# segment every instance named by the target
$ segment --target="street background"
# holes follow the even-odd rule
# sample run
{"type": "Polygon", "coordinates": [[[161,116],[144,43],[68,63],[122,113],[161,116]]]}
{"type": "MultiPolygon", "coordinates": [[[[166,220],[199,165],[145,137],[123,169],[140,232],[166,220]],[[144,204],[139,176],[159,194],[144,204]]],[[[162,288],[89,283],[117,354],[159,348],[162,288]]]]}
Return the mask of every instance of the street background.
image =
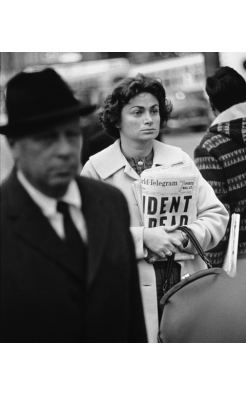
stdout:
{"type": "MultiPolygon", "coordinates": [[[[135,76],[140,73],[159,79],[164,85],[168,99],[173,103],[173,111],[165,129],[160,135],[162,141],[171,145],[179,146],[193,158],[194,150],[204,135],[213,118],[205,91],[206,78],[219,66],[231,66],[246,78],[246,52],[98,52],[0,52],[0,124],[6,123],[7,119],[5,107],[5,87],[8,80],[20,71],[35,71],[50,67],[54,68],[67,82],[73,90],[77,98],[81,101],[97,105],[97,111],[93,116],[82,119],[81,124],[86,152],[81,153],[86,157],[96,152],[90,149],[91,140],[98,150],[105,148],[101,143],[95,145],[98,138],[102,138],[102,129],[98,121],[100,112],[103,108],[106,96],[111,93],[114,86],[123,78],[130,76],[135,76]]],[[[13,161],[4,136],[0,136],[0,151],[1,155],[0,168],[0,184],[9,173],[13,165],[13,161]]],[[[103,144],[108,144],[106,137],[103,144]]]]}
{"type": "Polygon", "coordinates": [[[182,131],[178,131],[174,133],[167,133],[162,135],[162,142],[166,143],[171,145],[180,147],[182,150],[189,154],[192,159],[194,159],[193,155],[194,151],[194,150],[199,143],[206,132],[205,128],[203,131],[195,132],[194,132],[187,130],[184,134],[182,131]]]}

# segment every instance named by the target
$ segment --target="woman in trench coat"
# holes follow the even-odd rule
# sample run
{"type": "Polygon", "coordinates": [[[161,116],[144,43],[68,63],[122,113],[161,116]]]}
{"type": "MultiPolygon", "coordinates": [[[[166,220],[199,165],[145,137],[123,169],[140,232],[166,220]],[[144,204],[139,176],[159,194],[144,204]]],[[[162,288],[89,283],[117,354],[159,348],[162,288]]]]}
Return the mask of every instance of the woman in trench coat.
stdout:
{"type": "Polygon", "coordinates": [[[183,233],[178,230],[169,231],[163,226],[152,228],[145,228],[133,189],[133,183],[140,179],[140,175],[143,170],[160,165],[174,165],[180,163],[189,165],[191,170],[198,179],[197,186],[198,196],[196,208],[196,220],[187,226],[192,230],[205,251],[210,249],[217,245],[224,235],[228,220],[228,214],[222,203],[218,199],[210,185],[205,181],[189,156],[179,148],[159,142],[155,139],[167,121],[171,111],[171,104],[167,101],[165,90],[159,81],[139,74],[136,78],[126,78],[113,90],[112,95],[108,96],[104,112],[101,119],[102,124],[106,132],[116,140],[114,144],[91,157],[84,167],[81,174],[116,186],[124,193],[128,203],[131,219],[131,230],[135,245],[136,254],[138,261],[139,274],[148,338],[148,342],[157,342],[158,327],[161,314],[159,307],[159,302],[162,296],[162,290],[166,272],[166,261],[156,262],[154,257],[163,258],[180,251],[196,254],[194,259],[185,260],[174,264],[171,277],[171,286],[179,282],[182,276],[188,273],[190,274],[206,268],[205,264],[197,254],[191,243],[186,240],[183,233]],[[150,253],[153,257],[151,264],[146,258],[150,253]]]}

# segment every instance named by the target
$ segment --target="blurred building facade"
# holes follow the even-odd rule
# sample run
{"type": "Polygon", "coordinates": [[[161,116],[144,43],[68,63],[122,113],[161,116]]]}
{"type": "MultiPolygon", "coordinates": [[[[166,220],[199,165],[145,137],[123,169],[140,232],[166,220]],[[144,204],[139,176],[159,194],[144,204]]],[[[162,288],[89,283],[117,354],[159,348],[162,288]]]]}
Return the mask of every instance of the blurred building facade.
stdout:
{"type": "Polygon", "coordinates": [[[88,61],[104,59],[121,58],[127,58],[132,64],[139,64],[164,59],[183,56],[189,54],[194,54],[195,52],[190,53],[188,52],[127,52],[58,52],[2,52],[0,56],[1,70],[4,72],[17,72],[28,66],[31,66],[41,64],[51,64],[63,62],[67,60],[68,62],[75,61],[88,61]]]}
{"type": "MultiPolygon", "coordinates": [[[[203,74],[205,87],[205,78],[213,73],[214,70],[221,65],[227,65],[234,68],[246,78],[246,53],[242,52],[241,53],[201,52],[0,52],[0,114],[4,113],[4,89],[7,82],[13,75],[29,67],[68,66],[65,75],[61,74],[64,79],[68,75],[68,83],[73,87],[72,79],[75,72],[75,67],[79,65],[80,69],[81,83],[81,87],[78,87],[78,76],[77,76],[75,92],[79,90],[80,96],[82,91],[86,93],[90,88],[90,96],[95,95],[95,92],[99,91],[98,86],[98,81],[100,77],[106,87],[106,84],[101,75],[112,74],[113,67],[116,70],[115,64],[104,68],[105,64],[101,65],[106,71],[99,70],[99,63],[108,60],[119,60],[127,62],[131,67],[138,66],[160,62],[164,65],[165,60],[186,59],[197,54],[203,54],[203,59],[204,69],[203,74]],[[80,66],[88,64],[87,71],[80,66]],[[85,78],[87,78],[87,83],[88,87],[85,86],[85,78]],[[96,66],[98,64],[97,71],[94,71],[96,66]],[[72,65],[75,66],[72,71],[72,65]]],[[[118,64],[118,75],[115,75],[115,80],[120,77],[124,78],[127,75],[125,70],[120,74],[120,68],[118,64]]],[[[164,86],[168,89],[168,86],[163,78],[164,86]]],[[[177,72],[173,68],[173,73],[177,72]]]]}
{"type": "MultiPolygon", "coordinates": [[[[31,66],[41,64],[53,64],[63,62],[88,61],[117,58],[127,58],[131,64],[138,64],[147,63],[153,61],[185,56],[199,53],[201,52],[2,52],[0,55],[0,66],[3,73],[17,72],[28,66],[31,66]]],[[[208,73],[211,74],[212,70],[220,65],[220,63],[224,63],[226,60],[233,63],[234,67],[237,66],[244,70],[246,69],[246,53],[242,52],[225,52],[221,53],[217,52],[202,52],[205,59],[205,63],[208,73]]]]}

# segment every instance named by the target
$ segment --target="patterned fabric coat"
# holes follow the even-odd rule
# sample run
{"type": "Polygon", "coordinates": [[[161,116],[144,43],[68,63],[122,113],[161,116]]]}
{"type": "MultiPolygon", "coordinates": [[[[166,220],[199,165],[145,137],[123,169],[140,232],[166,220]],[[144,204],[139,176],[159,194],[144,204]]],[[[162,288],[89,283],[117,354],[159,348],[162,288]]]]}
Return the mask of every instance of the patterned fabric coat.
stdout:
{"type": "MultiPolygon", "coordinates": [[[[225,206],[229,213],[237,213],[241,214],[238,252],[239,255],[246,253],[246,103],[240,103],[221,113],[213,122],[209,130],[195,150],[194,154],[195,162],[202,175],[210,184],[213,188],[217,196],[225,206]]],[[[230,222],[229,222],[225,236],[219,244],[208,253],[208,256],[214,266],[222,266],[224,254],[228,242],[230,222]]]]}

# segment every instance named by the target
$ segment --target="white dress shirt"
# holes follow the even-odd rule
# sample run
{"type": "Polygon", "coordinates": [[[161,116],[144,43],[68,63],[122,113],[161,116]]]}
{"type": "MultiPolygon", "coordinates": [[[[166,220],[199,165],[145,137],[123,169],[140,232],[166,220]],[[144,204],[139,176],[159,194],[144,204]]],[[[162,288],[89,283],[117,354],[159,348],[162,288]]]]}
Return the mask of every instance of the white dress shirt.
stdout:
{"type": "MultiPolygon", "coordinates": [[[[29,182],[20,170],[18,170],[17,175],[18,179],[27,192],[34,201],[40,208],[44,216],[46,216],[50,223],[60,238],[64,239],[65,235],[63,221],[63,215],[57,211],[57,204],[58,200],[47,196],[42,193],[30,184],[29,182]]],[[[76,181],[72,180],[69,185],[66,193],[61,200],[69,204],[69,209],[71,217],[74,223],[80,234],[83,241],[87,244],[87,232],[85,220],[81,210],[82,205],[82,201],[81,197],[76,181]]]]}

